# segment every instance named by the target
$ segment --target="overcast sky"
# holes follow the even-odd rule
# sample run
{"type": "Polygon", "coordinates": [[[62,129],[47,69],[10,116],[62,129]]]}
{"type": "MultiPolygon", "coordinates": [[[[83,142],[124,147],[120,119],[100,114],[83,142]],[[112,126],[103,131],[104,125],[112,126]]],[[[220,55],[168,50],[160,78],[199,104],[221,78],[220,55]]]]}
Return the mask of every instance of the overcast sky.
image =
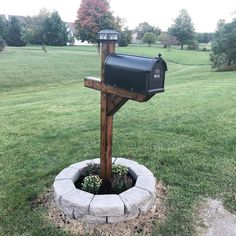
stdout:
{"type": "MultiPolygon", "coordinates": [[[[147,22],[152,25],[158,26],[163,30],[167,30],[179,13],[180,9],[186,9],[191,17],[197,32],[215,32],[217,21],[220,19],[224,19],[227,21],[231,21],[236,15],[235,13],[234,17],[232,13],[236,11],[236,0],[193,0],[110,0],[111,9],[114,13],[114,15],[125,18],[127,26],[131,29],[135,28],[140,22],[148,21],[147,22]]],[[[81,0],[0,0],[0,14],[19,15],[30,15],[30,16],[38,14],[41,8],[46,8],[49,10],[57,10],[64,21],[74,22],[76,18],[76,13],[80,5],[81,0]]]]}

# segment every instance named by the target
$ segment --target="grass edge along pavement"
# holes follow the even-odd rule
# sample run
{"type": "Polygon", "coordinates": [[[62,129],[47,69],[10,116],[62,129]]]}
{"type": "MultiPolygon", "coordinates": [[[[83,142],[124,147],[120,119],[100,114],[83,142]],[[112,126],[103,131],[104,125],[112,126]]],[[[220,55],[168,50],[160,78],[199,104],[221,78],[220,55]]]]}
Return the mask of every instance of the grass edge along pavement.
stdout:
{"type": "MultiPolygon", "coordinates": [[[[65,48],[48,48],[47,56],[37,48],[6,48],[0,58],[0,166],[0,235],[68,235],[43,220],[42,215],[45,210],[42,206],[32,211],[30,204],[39,194],[52,185],[54,177],[65,167],[81,160],[96,158],[99,153],[99,94],[83,87],[83,77],[87,75],[99,76],[99,58],[95,49],[65,48]]],[[[116,49],[119,52],[138,55],[155,56],[160,51],[165,59],[178,62],[178,64],[169,62],[164,93],[156,96],[150,101],[142,104],[133,102],[127,103],[114,118],[113,155],[133,159],[150,168],[156,177],[167,185],[168,193],[167,205],[168,209],[166,221],[154,231],[163,235],[192,235],[195,216],[194,210],[201,197],[212,196],[223,199],[225,207],[235,213],[235,101],[235,72],[216,73],[210,70],[207,52],[201,52],[173,50],[169,52],[157,47],[131,47],[116,49]]]]}

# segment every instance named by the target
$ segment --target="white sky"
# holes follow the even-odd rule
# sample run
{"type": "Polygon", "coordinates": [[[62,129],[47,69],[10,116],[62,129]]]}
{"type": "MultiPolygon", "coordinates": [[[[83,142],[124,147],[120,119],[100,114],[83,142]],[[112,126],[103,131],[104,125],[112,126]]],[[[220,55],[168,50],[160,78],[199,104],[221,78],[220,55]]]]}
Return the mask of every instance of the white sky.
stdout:
{"type": "MultiPolygon", "coordinates": [[[[152,25],[158,26],[163,30],[167,30],[170,25],[171,25],[181,9],[186,9],[191,17],[197,32],[215,32],[217,21],[220,19],[224,19],[227,21],[231,21],[236,15],[231,14],[236,10],[236,0],[168,0],[110,0],[111,9],[114,13],[114,15],[125,18],[127,26],[131,29],[135,28],[140,23],[146,21],[152,25]]],[[[19,15],[30,15],[30,16],[38,14],[40,9],[44,7],[51,11],[53,9],[57,10],[64,21],[74,22],[81,0],[0,0],[0,14],[19,15]]]]}

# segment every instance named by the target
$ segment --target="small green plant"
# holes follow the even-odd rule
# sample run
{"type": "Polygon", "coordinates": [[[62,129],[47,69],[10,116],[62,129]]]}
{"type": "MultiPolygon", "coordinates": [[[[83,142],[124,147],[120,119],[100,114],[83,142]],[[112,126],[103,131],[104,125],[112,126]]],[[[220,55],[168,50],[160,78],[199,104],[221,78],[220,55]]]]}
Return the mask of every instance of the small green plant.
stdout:
{"type": "Polygon", "coordinates": [[[132,187],[133,183],[132,177],[128,176],[128,167],[124,166],[117,164],[119,165],[113,165],[112,170],[111,186],[112,190],[113,193],[118,194],[132,187]]]}
{"type": "Polygon", "coordinates": [[[133,181],[131,177],[126,175],[116,175],[111,178],[111,183],[112,191],[114,194],[118,194],[125,191],[133,186],[133,181]]]}
{"type": "Polygon", "coordinates": [[[96,175],[100,176],[100,165],[98,164],[93,163],[89,163],[83,170],[81,175],[83,176],[96,175]]]}
{"type": "Polygon", "coordinates": [[[95,194],[97,194],[98,193],[102,183],[102,179],[97,175],[89,175],[91,176],[86,176],[83,181],[82,186],[82,190],[95,194]]]}
{"type": "Polygon", "coordinates": [[[119,165],[113,165],[112,170],[112,175],[117,176],[124,176],[128,174],[128,167],[124,166],[117,164],[119,165]]]}

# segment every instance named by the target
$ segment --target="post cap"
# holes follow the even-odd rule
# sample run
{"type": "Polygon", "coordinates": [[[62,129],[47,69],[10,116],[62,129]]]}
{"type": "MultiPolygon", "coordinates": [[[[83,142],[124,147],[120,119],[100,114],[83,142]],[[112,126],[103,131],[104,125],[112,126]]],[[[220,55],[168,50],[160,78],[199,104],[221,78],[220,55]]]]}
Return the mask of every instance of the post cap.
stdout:
{"type": "Polygon", "coordinates": [[[103,30],[98,32],[98,40],[101,41],[117,41],[120,34],[120,33],[114,30],[112,30],[106,29],[108,30],[103,30]]]}

